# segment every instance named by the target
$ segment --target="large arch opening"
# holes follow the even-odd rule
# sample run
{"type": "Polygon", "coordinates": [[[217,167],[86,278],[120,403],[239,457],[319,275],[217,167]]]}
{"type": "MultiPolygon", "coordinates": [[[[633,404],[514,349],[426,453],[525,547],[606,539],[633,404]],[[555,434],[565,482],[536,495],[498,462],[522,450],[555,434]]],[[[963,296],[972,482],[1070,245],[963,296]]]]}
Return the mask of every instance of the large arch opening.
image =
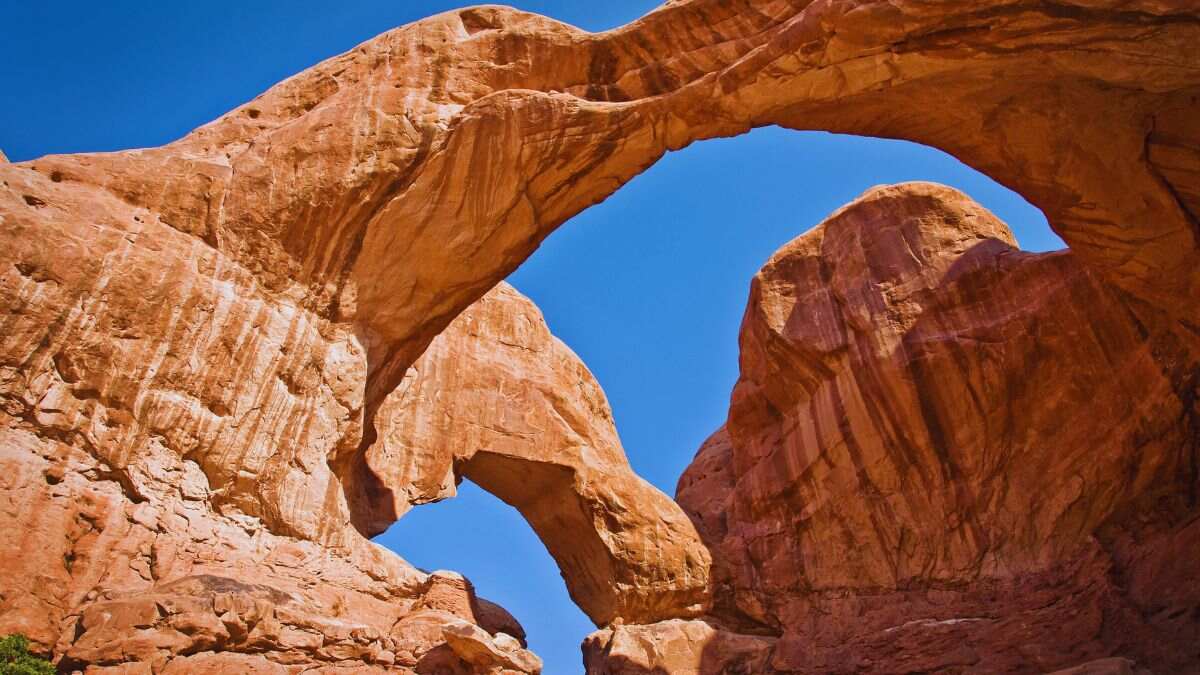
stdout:
{"type": "Polygon", "coordinates": [[[1020,195],[941,150],[907,141],[767,127],[737,137],[708,140],[668,154],[600,205],[584,211],[554,233],[508,280],[542,309],[553,332],[567,343],[596,375],[613,405],[618,430],[635,471],[668,494],[674,494],[675,482],[697,448],[728,413],[728,396],[738,370],[738,332],[752,276],[776,250],[873,186],[920,180],[942,183],[966,193],[1009,225],[1024,251],[1043,252],[1067,247],[1040,211],[1020,195]],[[654,331],[655,341],[647,341],[646,329],[654,331]]]}
{"type": "Polygon", "coordinates": [[[546,673],[572,673],[580,667],[578,641],[594,628],[584,613],[571,601],[556,564],[541,541],[518,512],[470,481],[465,479],[458,487],[457,497],[435,504],[417,507],[374,541],[399,553],[411,563],[427,571],[446,569],[461,573],[472,582],[479,596],[499,604],[522,623],[531,650],[543,659],[546,673]]]}
{"type": "MultiPolygon", "coordinates": [[[[768,127],[738,137],[703,142],[668,155],[601,204],[585,211],[554,233],[508,280],[542,309],[551,330],[580,356],[606,390],[626,452],[635,471],[668,495],[706,437],[724,421],[738,368],[738,332],[751,277],[774,251],[874,185],[919,180],[942,182],[970,195],[1010,225],[1025,250],[1046,251],[1064,247],[1039,211],[1017,194],[939,150],[909,142],[768,127]]],[[[422,567],[460,570],[473,581],[479,594],[506,607],[526,628],[530,647],[546,661],[546,672],[576,672],[579,667],[578,644],[594,627],[571,601],[552,557],[517,512],[466,479],[454,499],[415,508],[375,540],[422,567]]]]}

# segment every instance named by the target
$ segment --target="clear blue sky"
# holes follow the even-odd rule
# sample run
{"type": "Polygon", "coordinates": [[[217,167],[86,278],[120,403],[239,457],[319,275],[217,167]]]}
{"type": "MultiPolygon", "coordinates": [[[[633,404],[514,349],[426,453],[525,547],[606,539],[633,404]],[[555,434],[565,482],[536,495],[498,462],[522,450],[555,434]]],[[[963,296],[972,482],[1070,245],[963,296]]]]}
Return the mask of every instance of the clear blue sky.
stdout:
{"type": "MultiPolygon", "coordinates": [[[[906,143],[771,128],[733,139],[704,142],[669,156],[608,200],[564,225],[510,280],[542,308],[552,329],[583,358],[608,393],[628,455],[636,470],[669,494],[702,440],[722,423],[737,370],[737,332],[751,276],[774,250],[874,184],[931,179],[962,189],[1009,223],[1026,250],[1061,248],[1040,212],[1006,189],[941,152],[906,143]]],[[[463,4],[445,0],[365,1],[262,0],[47,2],[7,3],[0,10],[0,78],[7,96],[0,110],[0,146],[14,162],[52,153],[124,149],[162,144],[248,100],[280,80],[390,28],[463,4]]],[[[532,647],[546,660],[546,675],[582,673],[578,643],[593,627],[569,601],[555,565],[518,513],[466,483],[457,499],[417,509],[377,540],[420,567],[460,570],[474,581],[481,594],[504,605],[526,626],[532,647]]],[[[630,21],[657,5],[656,0],[532,0],[515,4],[591,30],[602,30],[630,21]]]]}

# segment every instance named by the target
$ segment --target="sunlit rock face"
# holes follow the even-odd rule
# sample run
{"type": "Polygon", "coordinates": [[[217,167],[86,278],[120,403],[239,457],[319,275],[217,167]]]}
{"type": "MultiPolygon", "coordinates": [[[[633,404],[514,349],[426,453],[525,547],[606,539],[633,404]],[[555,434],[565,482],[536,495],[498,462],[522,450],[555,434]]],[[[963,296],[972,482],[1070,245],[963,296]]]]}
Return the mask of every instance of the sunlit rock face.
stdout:
{"type": "Polygon", "coordinates": [[[521,646],[524,631],[503,610],[475,596],[468,582],[455,574],[426,574],[369,542],[351,526],[341,486],[328,463],[341,433],[361,426],[362,352],[353,338],[285,298],[261,291],[253,277],[211,249],[167,228],[137,229],[149,216],[126,213],[136,233],[98,225],[114,214],[58,214],[59,222],[39,220],[43,204],[3,214],[5,243],[0,276],[0,301],[5,309],[0,356],[0,523],[10,540],[0,553],[0,633],[24,632],[66,669],[116,667],[124,663],[168,673],[297,672],[319,666],[354,667],[366,672],[538,673],[541,663],[521,646]]]}
{"type": "Polygon", "coordinates": [[[617,621],[640,623],[703,613],[709,607],[709,554],[688,518],[673,501],[633,473],[622,450],[606,398],[589,371],[565,345],[551,334],[534,304],[503,283],[466,310],[437,337],[382,406],[377,420],[381,438],[365,455],[371,471],[394,499],[384,515],[385,521],[415,505],[453,496],[457,476],[465,476],[520,510],[558,562],[572,598],[599,626],[617,621]]]}
{"type": "MultiPolygon", "coordinates": [[[[0,551],[0,631],[22,630],[67,667],[138,662],[159,671],[300,670],[317,667],[429,672],[533,672],[537,664],[462,582],[420,572],[365,541],[415,500],[443,491],[449,464],[520,507],[560,560],[574,596],[598,622],[622,620],[590,655],[647,632],[632,623],[662,620],[671,634],[732,645],[727,653],[802,671],[872,605],[862,585],[934,606],[974,601],[956,582],[971,574],[1008,581],[991,588],[1040,608],[1079,602],[1076,659],[1120,651],[1169,665],[1194,619],[1187,586],[1174,585],[1196,557],[1179,527],[1193,508],[1195,433],[1189,375],[1196,338],[1200,59],[1200,20],[1191,0],[936,3],[883,0],[681,0],[616,31],[593,35],[544,18],[494,6],[450,12],[394,30],[283,82],[250,103],[162,148],[0,163],[0,521],[15,544],[0,551]],[[596,392],[552,393],[557,382],[586,381],[557,346],[534,350],[515,375],[529,420],[517,420],[463,379],[463,402],[432,400],[415,365],[438,335],[522,262],[557,225],[608,195],[672,148],[769,124],[903,138],[945,149],[1017,190],[1044,210],[1073,253],[1036,259],[997,252],[993,303],[1027,326],[1032,312],[1057,313],[1054,361],[1031,352],[1025,332],[990,360],[947,381],[915,365],[922,395],[895,403],[918,418],[874,421],[877,436],[906,444],[883,464],[817,469],[846,448],[800,444],[862,428],[865,400],[802,418],[794,407],[837,391],[884,392],[841,380],[850,364],[904,366],[908,339],[939,334],[924,308],[887,305],[880,290],[840,280],[856,309],[827,324],[871,333],[828,353],[849,332],[774,338],[764,322],[761,371],[747,368],[724,439],[709,445],[705,462],[733,473],[708,480],[732,486],[728,521],[694,508],[718,555],[716,584],[702,584],[707,557],[678,511],[628,472],[596,392]],[[1014,406],[1064,376],[1027,421],[1000,428],[988,396],[953,383],[1012,382],[1014,406]],[[513,471],[528,471],[569,506],[570,522],[591,522],[581,550],[562,543],[557,512],[512,483],[513,471]],[[1124,394],[1066,348],[1071,313],[1096,336],[1078,336],[1092,365],[1123,363],[1124,394]],[[421,422],[428,410],[444,410],[470,427],[473,406],[501,440],[421,422]],[[1034,444],[1026,425],[1066,442],[1060,460],[1014,458],[1034,444]],[[768,656],[709,631],[780,635],[768,656]],[[680,625],[704,609],[710,589],[723,626],[680,625]],[[550,447],[523,446],[510,435],[543,423],[550,447]],[[1044,411],[1070,412],[1072,401],[1095,412],[1057,429],[1044,411]],[[827,551],[828,532],[796,533],[805,517],[846,533],[827,551]],[[899,476],[927,490],[895,504],[899,476]],[[762,468],[773,460],[799,479],[791,488],[762,468]],[[839,584],[855,590],[844,604],[825,601],[839,584]],[[839,620],[810,624],[807,603],[839,620]],[[416,407],[382,414],[397,395],[416,407]],[[970,463],[946,449],[953,443],[971,447],[970,463]],[[1052,290],[1063,300],[1052,308],[1036,294],[1052,290]],[[405,447],[432,454],[410,466],[405,447]],[[866,495],[870,508],[832,502],[866,495]]],[[[481,367],[480,382],[499,382],[512,358],[502,347],[456,350],[451,335],[436,349],[481,367]]],[[[876,253],[887,268],[855,268],[869,279],[904,278],[931,297],[947,291],[902,258],[876,253]]],[[[913,606],[887,625],[975,617],[913,606]]],[[[1064,646],[1012,663],[1066,662],[1064,646]]],[[[934,306],[939,322],[987,316],[934,306]]],[[[927,339],[921,360],[958,363],[927,339]]],[[[915,638],[905,654],[946,653],[915,638]]],[[[916,386],[894,373],[877,386],[916,386]]],[[[437,381],[454,369],[423,367],[437,381]]]]}
{"type": "Polygon", "coordinates": [[[1184,672],[1198,665],[1200,570],[1183,562],[1200,552],[1196,502],[1200,367],[1195,339],[1176,322],[1099,280],[1069,252],[1030,254],[1019,251],[1006,226],[967,197],[943,186],[919,183],[875,188],[775,254],[754,279],[741,333],[741,376],[732,394],[728,423],[707,442],[680,481],[677,499],[693,515],[714,556],[717,626],[772,636],[771,672],[1045,672],[1114,653],[1163,672],[1184,672]]]}

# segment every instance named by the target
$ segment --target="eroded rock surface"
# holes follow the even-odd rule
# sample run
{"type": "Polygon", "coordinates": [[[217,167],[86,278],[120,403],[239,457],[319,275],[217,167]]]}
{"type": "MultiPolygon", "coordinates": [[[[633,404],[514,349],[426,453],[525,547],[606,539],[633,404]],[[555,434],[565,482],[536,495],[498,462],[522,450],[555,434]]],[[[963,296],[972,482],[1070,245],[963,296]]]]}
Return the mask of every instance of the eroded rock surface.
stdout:
{"type": "MultiPolygon", "coordinates": [[[[435,337],[518,265],[558,224],[617,189],[670,149],[768,124],[911,139],[945,149],[1019,191],[1045,211],[1074,254],[1053,260],[1094,277],[1096,298],[1121,297],[1132,324],[1143,326],[1154,359],[1185,367],[1196,324],[1200,118],[1193,114],[1200,89],[1200,14],[1191,0],[995,0],[967,3],[879,0],[678,0],[621,29],[595,36],[535,15],[492,6],[450,12],[392,31],[286,81],[247,104],[168,146],[129,152],[59,156],[0,166],[0,398],[4,429],[3,522],[23,547],[6,551],[1,630],[23,629],[64,659],[89,632],[124,625],[85,610],[88,604],[183,592],[231,612],[205,585],[169,585],[194,573],[243,581],[245,604],[284,595],[320,617],[337,617],[331,589],[348,589],[382,603],[361,613],[381,634],[358,644],[381,663],[410,649],[381,637],[410,636],[448,660],[490,652],[446,643],[443,610],[416,611],[427,578],[365,543],[404,486],[383,484],[366,457],[383,432],[377,413],[435,337]],[[309,566],[281,571],[266,561],[297,546],[314,555],[309,566]]],[[[1052,552],[1076,550],[1083,529],[1097,524],[1097,557],[1076,559],[1087,588],[1107,594],[1090,564],[1121,571],[1119,598],[1146,598],[1147,623],[1187,622],[1186,593],[1158,608],[1162,580],[1186,570],[1194,538],[1178,537],[1173,504],[1144,508],[1130,490],[1113,488],[1086,511],[1045,498],[1051,514],[1013,531],[1053,538],[1052,552]]],[[[185,640],[166,629],[178,614],[116,610],[140,641],[103,657],[143,654],[160,668],[301,668],[363,658],[311,624],[293,624],[285,642],[251,642],[250,610],[230,615],[229,644],[255,654],[201,652],[171,659],[223,634],[202,612],[185,640]]],[[[904,535],[891,564],[859,559],[852,567],[880,584],[1026,565],[1037,543],[1005,542],[999,561],[973,559],[985,536],[952,519],[945,552],[931,552],[904,535]]],[[[631,565],[631,580],[679,578],[648,590],[662,597],[605,598],[575,581],[576,598],[598,602],[592,614],[648,620],[695,613],[689,560],[665,554],[662,569],[649,569],[643,541],[617,539],[594,549],[631,565]]],[[[770,633],[777,618],[806,615],[754,594],[781,578],[768,573],[746,587],[728,572],[737,616],[770,633]]],[[[1126,461],[1127,486],[1183,479],[1184,450],[1178,460],[1126,461]]],[[[836,584],[840,575],[820,556],[793,578],[804,584],[836,584]]],[[[786,665],[805,655],[802,626],[783,636],[772,658],[786,665]]],[[[502,492],[504,468],[474,454],[463,467],[502,492]]],[[[920,499],[900,515],[916,517],[976,496],[920,499]]],[[[1147,428],[1140,446],[1158,447],[1190,417],[1147,428]]],[[[796,552],[781,537],[749,538],[786,559],[796,552]]],[[[591,468],[620,464],[569,460],[564,481],[591,468]]],[[[1079,479],[1109,471],[1115,459],[1103,454],[1079,479]]],[[[625,501],[575,487],[584,504],[625,501]]],[[[1149,377],[1131,390],[1153,396],[1166,376],[1149,377]]],[[[755,476],[755,494],[772,495],[779,483],[755,476]]],[[[678,527],[667,525],[657,540],[671,550],[678,527]]],[[[864,538],[867,552],[896,542],[864,538]]]]}
{"type": "Polygon", "coordinates": [[[558,562],[573,599],[600,626],[616,620],[643,622],[702,613],[709,608],[709,555],[689,519],[674,502],[633,473],[622,450],[606,397],[581,361],[549,331],[536,306],[503,283],[462,314],[437,337],[382,406],[378,415],[379,441],[365,454],[369,468],[395,498],[380,520],[389,523],[411,506],[453,496],[458,476],[465,476],[520,510],[558,562]]]}
{"type": "Polygon", "coordinates": [[[769,662],[775,643],[775,639],[741,634],[719,629],[702,620],[683,620],[675,619],[648,625],[621,625],[595,632],[586,639],[583,646],[585,668],[589,675],[644,675],[652,673],[675,675],[707,675],[715,673],[764,673],[770,670],[769,662]]]}
{"type": "Polygon", "coordinates": [[[741,334],[741,375],[732,395],[728,424],[708,441],[680,481],[677,498],[692,515],[715,555],[716,622],[749,633],[775,636],[770,672],[1046,672],[1104,656],[1126,656],[1159,672],[1190,672],[1200,666],[1199,572],[1181,562],[1200,553],[1196,502],[1200,371],[1196,337],[1165,315],[1099,280],[1069,252],[1030,254],[1019,251],[1005,225],[957,191],[921,183],[873,189],[776,253],[754,279],[741,334]]]}
{"type": "Polygon", "coordinates": [[[525,637],[518,624],[502,610],[476,597],[466,580],[452,573],[423,574],[387,551],[366,542],[335,548],[270,532],[258,518],[213,510],[212,491],[199,468],[185,460],[153,467],[161,475],[160,492],[136,500],[114,475],[114,470],[74,442],[36,434],[27,421],[6,416],[0,439],[0,522],[12,538],[2,553],[0,632],[20,631],[59,657],[61,668],[95,672],[225,673],[232,672],[297,673],[326,663],[335,672],[427,672],[433,658],[445,663],[448,672],[492,672],[436,655],[447,644],[439,628],[454,621],[482,625],[498,641],[525,637]],[[423,619],[434,622],[437,630],[424,633],[409,628],[423,619]]]}

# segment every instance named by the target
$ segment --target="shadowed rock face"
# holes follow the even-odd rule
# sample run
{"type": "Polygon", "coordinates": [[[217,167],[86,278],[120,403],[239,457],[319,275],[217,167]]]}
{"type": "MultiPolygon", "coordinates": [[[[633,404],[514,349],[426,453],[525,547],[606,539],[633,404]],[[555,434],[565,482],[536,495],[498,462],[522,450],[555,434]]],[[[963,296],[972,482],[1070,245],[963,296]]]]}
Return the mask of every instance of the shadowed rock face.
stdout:
{"type": "MultiPolygon", "coordinates": [[[[509,641],[483,645],[477,633],[421,605],[429,578],[363,541],[402,509],[396,475],[437,482],[369,464],[387,420],[378,414],[436,336],[509,273],[560,223],[611,193],[670,149],[767,124],[904,138],[943,148],[1019,191],[1042,209],[1074,251],[1067,259],[1096,284],[1096,297],[1119,297],[1157,359],[1185,368],[1195,336],[1200,267],[1196,265],[1200,118],[1193,114],[1200,85],[1200,20],[1191,0],[938,3],[888,0],[688,0],[672,3],[622,29],[595,36],[537,16],[491,6],[451,12],[391,31],[276,86],[255,100],[168,146],[127,152],[50,157],[0,167],[0,388],[3,523],[23,545],[5,552],[0,630],[21,629],[76,663],[153,657],[165,669],[186,652],[189,668],[325,665],[366,659],[332,645],[361,644],[377,669],[528,668],[529,659],[496,656],[509,641]],[[266,607],[229,616],[228,631],[172,628],[185,636],[216,634],[215,641],[188,642],[165,630],[168,614],[121,613],[130,623],[105,622],[87,606],[126,599],[195,573],[243,580],[296,597],[312,616],[339,617],[335,588],[349,594],[356,618],[393,641],[290,623],[286,641],[242,642],[242,617],[266,617],[266,607]],[[147,640],[103,654],[71,650],[89,631],[110,629],[147,640]],[[253,656],[208,653],[213,644],[254,652],[253,656]]],[[[599,620],[649,621],[695,613],[702,555],[676,556],[688,534],[676,514],[653,541],[600,537],[583,562],[562,565],[577,598],[599,620]],[[654,546],[664,546],[661,566],[647,565],[654,546]]],[[[1126,490],[1112,490],[1084,513],[1046,498],[1061,514],[1014,531],[1053,538],[1055,551],[1072,550],[1080,528],[1098,526],[1121,570],[1155,570],[1119,580],[1127,596],[1156,597],[1156,580],[1170,578],[1190,540],[1173,536],[1170,504],[1150,512],[1126,490]]],[[[596,520],[598,504],[616,514],[671,508],[633,480],[615,454],[595,463],[570,443],[535,473],[603,533],[640,517],[596,520]],[[616,471],[613,489],[579,480],[593,470],[616,471]]],[[[999,563],[971,557],[998,546],[967,523],[954,522],[943,553],[913,545],[907,534],[886,564],[865,557],[895,541],[862,536],[865,556],[852,567],[878,584],[1024,566],[1037,544],[1005,544],[999,563]]],[[[439,448],[464,462],[461,469],[518,506],[556,549],[555,522],[509,475],[547,458],[524,449],[439,448]]],[[[765,632],[805,611],[783,612],[760,596],[777,577],[765,573],[762,587],[733,579],[716,595],[765,632]]],[[[744,425],[732,415],[733,455],[752,463],[778,452],[744,425]]],[[[815,549],[817,538],[773,538],[755,549],[790,561],[815,549]]],[[[897,512],[903,523],[978,497],[932,495],[897,512]]],[[[816,589],[839,583],[839,573],[818,555],[794,578],[816,589]]],[[[748,518],[785,516],[798,502],[781,494],[778,514],[749,496],[734,510],[748,518]]],[[[1146,461],[1126,469],[1138,486],[1170,473],[1168,461],[1146,461]]],[[[1148,429],[1137,447],[1154,446],[1186,422],[1148,429]]],[[[607,424],[600,414],[583,425],[562,421],[583,439],[607,424]]],[[[942,462],[918,478],[933,485],[959,467],[942,462]]],[[[779,481],[754,476],[754,494],[779,494],[779,481]]],[[[799,389],[812,385],[803,352],[794,365],[799,389]]],[[[209,592],[185,584],[170,592],[208,602],[209,592]]],[[[786,633],[773,658],[800,653],[786,633]]],[[[237,591],[247,603],[281,597],[237,591]]],[[[616,453],[615,446],[589,440],[590,451],[616,453]]],[[[930,398],[919,411],[940,411],[947,402],[930,398]]],[[[1148,396],[1161,378],[1136,382],[1148,396]]],[[[819,517],[848,518],[830,506],[819,517]]]]}
{"type": "MultiPolygon", "coordinates": [[[[1197,569],[1179,563],[1195,556],[1200,367],[1196,339],[1167,316],[1100,281],[1070,253],[1022,254],[1004,225],[968,198],[946,187],[920,183],[873,189],[776,253],[754,279],[741,334],[741,376],[732,394],[728,424],[708,441],[681,479],[677,496],[713,550],[717,625],[772,636],[771,672],[954,672],[965,667],[987,672],[1042,672],[1117,653],[1164,672],[1185,672],[1200,666],[1197,569]]],[[[714,672],[715,652],[701,672],[714,672]]]]}

